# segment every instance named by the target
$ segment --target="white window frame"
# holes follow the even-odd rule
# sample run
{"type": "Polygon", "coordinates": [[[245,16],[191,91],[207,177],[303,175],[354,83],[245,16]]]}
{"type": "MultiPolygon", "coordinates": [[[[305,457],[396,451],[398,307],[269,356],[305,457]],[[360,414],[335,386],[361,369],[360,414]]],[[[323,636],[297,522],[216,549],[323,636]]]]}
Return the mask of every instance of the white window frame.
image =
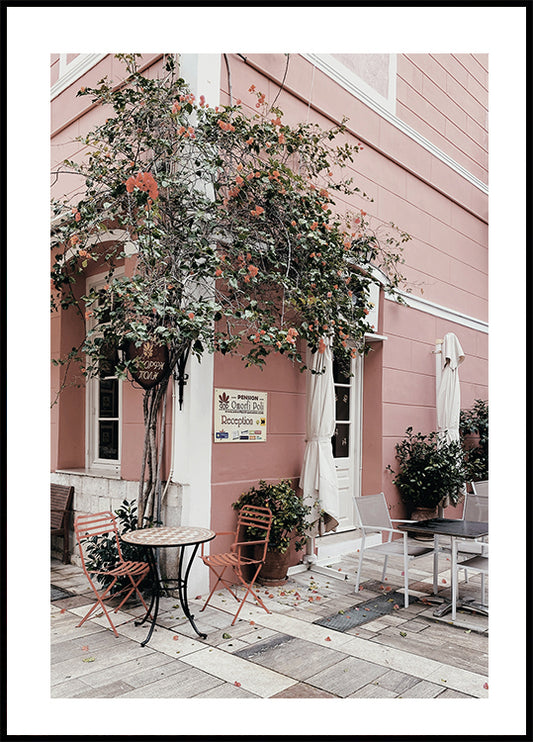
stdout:
{"type": "Polygon", "coordinates": [[[336,529],[336,533],[353,530],[356,525],[355,507],[353,503],[353,497],[361,495],[362,459],[362,420],[363,398],[363,380],[364,360],[362,355],[358,354],[351,360],[351,368],[352,376],[347,384],[335,383],[335,389],[349,388],[350,392],[349,418],[348,422],[349,426],[348,457],[334,457],[337,474],[342,479],[348,477],[349,483],[349,489],[344,493],[347,501],[341,504],[345,509],[344,516],[339,520],[339,525],[336,529]]]}
{"type": "MultiPolygon", "coordinates": [[[[87,380],[86,389],[86,469],[104,471],[111,473],[120,474],[121,467],[122,431],[123,418],[122,407],[122,381],[118,379],[118,460],[113,460],[98,458],[98,424],[99,378],[93,377],[87,380]]],[[[107,283],[106,274],[100,274],[86,278],[86,287],[87,293],[92,289],[100,289],[107,283]]],[[[116,276],[124,273],[124,269],[120,268],[115,271],[116,276]]],[[[88,323],[88,329],[92,326],[89,318],[88,323]]]]}
{"type": "Polygon", "coordinates": [[[52,100],[78,79],[80,78],[106,56],[106,54],[80,54],[74,58],[71,62],[67,62],[67,53],[59,53],[59,75],[58,80],[51,86],[51,98],[52,100]]]}
{"type": "Polygon", "coordinates": [[[396,111],[396,88],[397,54],[389,54],[387,97],[384,96],[335,57],[329,54],[304,54],[302,55],[351,93],[373,108],[378,107],[394,115],[396,111]]]}

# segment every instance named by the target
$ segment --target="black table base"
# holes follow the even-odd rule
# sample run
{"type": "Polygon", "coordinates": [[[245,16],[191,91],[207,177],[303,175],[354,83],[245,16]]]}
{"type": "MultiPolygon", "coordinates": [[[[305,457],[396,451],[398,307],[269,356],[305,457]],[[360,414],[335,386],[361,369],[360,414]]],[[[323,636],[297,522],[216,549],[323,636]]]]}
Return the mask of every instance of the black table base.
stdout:
{"type": "MultiPolygon", "coordinates": [[[[143,625],[151,616],[151,625],[147,636],[141,644],[143,647],[149,642],[155,627],[158,614],[160,597],[166,590],[171,589],[164,586],[160,577],[157,558],[157,547],[148,546],[147,549],[152,581],[152,590],[151,601],[146,614],[141,620],[135,622],[136,626],[143,625]]],[[[164,582],[176,582],[179,596],[179,601],[182,609],[187,619],[198,636],[205,639],[207,635],[199,631],[194,621],[194,617],[191,613],[189,608],[187,596],[187,586],[190,570],[200,544],[195,544],[187,564],[184,576],[182,571],[185,554],[185,546],[178,546],[179,552],[179,557],[178,578],[166,578],[164,582]]]]}

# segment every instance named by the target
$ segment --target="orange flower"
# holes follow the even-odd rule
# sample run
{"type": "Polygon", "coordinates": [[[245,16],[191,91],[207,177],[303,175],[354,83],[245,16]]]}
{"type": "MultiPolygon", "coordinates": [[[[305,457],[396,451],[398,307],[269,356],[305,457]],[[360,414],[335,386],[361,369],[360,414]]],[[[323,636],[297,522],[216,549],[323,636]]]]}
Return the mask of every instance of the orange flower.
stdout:
{"type": "Polygon", "coordinates": [[[311,224],[310,229],[314,231],[318,227],[318,223],[316,221],[311,224]]]}
{"type": "Polygon", "coordinates": [[[194,319],[195,316],[193,312],[190,312],[189,311],[188,316],[191,320],[194,319]]]}
{"type": "Polygon", "coordinates": [[[249,92],[254,93],[256,89],[254,84],[252,84],[249,89],[249,92]]]}
{"type": "Polygon", "coordinates": [[[218,267],[215,272],[216,277],[217,276],[221,276],[222,274],[222,269],[219,267],[218,267]]]}
{"type": "Polygon", "coordinates": [[[278,137],[278,143],[283,144],[285,143],[285,137],[283,133],[284,132],[281,132],[278,137]]]}
{"type": "Polygon", "coordinates": [[[81,217],[81,215],[79,211],[75,213],[75,221],[78,222],[80,221],[81,217]]]}
{"type": "Polygon", "coordinates": [[[324,340],[321,338],[320,337],[318,351],[321,355],[322,354],[325,352],[326,346],[324,340]]]}
{"type": "Polygon", "coordinates": [[[251,145],[253,143],[254,139],[253,137],[249,137],[246,141],[246,144],[251,145]]]}
{"type": "Polygon", "coordinates": [[[258,273],[259,269],[257,267],[253,265],[249,265],[248,267],[248,271],[250,275],[250,276],[255,277],[258,273]]]}
{"type": "Polygon", "coordinates": [[[240,185],[244,183],[244,180],[239,174],[236,178],[236,183],[240,185]]]}
{"type": "Polygon", "coordinates": [[[80,238],[78,235],[74,235],[70,238],[70,242],[72,246],[73,246],[79,242],[80,242],[80,238]]]}
{"type": "Polygon", "coordinates": [[[254,210],[251,210],[250,212],[253,216],[257,216],[263,213],[264,212],[264,208],[258,205],[256,205],[254,210]]]}

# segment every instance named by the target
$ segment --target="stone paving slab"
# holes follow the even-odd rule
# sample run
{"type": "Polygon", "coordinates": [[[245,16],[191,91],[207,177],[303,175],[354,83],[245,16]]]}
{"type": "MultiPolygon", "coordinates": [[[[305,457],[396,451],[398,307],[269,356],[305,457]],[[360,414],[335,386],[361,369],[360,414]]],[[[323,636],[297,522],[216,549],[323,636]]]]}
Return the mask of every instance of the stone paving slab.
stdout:
{"type": "Polygon", "coordinates": [[[418,678],[408,674],[394,670],[390,670],[380,677],[379,680],[373,682],[374,685],[392,692],[396,696],[400,695],[420,681],[418,678]]]}
{"type": "Polygon", "coordinates": [[[397,694],[387,689],[383,688],[377,683],[371,683],[365,686],[364,686],[346,697],[347,699],[358,698],[362,699],[367,698],[383,699],[390,698],[398,698],[397,694]]]}
{"type": "Polygon", "coordinates": [[[301,639],[281,634],[276,634],[270,639],[234,653],[238,656],[281,673],[296,680],[303,681],[322,670],[341,661],[346,656],[340,652],[316,645],[301,639]]]}
{"type": "Polygon", "coordinates": [[[486,673],[486,656],[474,649],[456,645],[448,640],[439,645],[435,642],[434,638],[420,631],[415,634],[409,634],[407,628],[402,627],[388,628],[384,629],[379,636],[375,637],[375,641],[393,647],[406,651],[412,652],[418,655],[439,661],[445,656],[447,664],[482,674],[486,673]]]}
{"type": "Polygon", "coordinates": [[[131,689],[145,685],[182,671],[187,668],[182,663],[176,662],[171,658],[158,652],[150,652],[133,660],[122,662],[114,666],[102,669],[97,669],[84,677],[83,682],[94,689],[122,679],[127,681],[131,689]]]}
{"type": "Polygon", "coordinates": [[[384,667],[353,657],[346,657],[339,662],[318,673],[307,678],[307,683],[332,693],[338,697],[345,698],[385,673],[384,667]]]}
{"type": "Polygon", "coordinates": [[[319,698],[338,698],[333,694],[305,683],[298,683],[270,697],[273,698],[297,699],[312,698],[312,699],[319,698]]]}
{"type": "Polygon", "coordinates": [[[181,660],[196,668],[231,683],[239,683],[239,686],[264,698],[269,697],[294,684],[294,680],[272,670],[259,666],[237,656],[229,654],[217,648],[206,648],[186,656],[181,660]]]}
{"type": "Polygon", "coordinates": [[[420,699],[427,698],[435,698],[443,692],[443,687],[425,680],[421,680],[398,696],[404,698],[416,698],[420,699]]]}
{"type": "MultiPolygon", "coordinates": [[[[221,685],[221,680],[205,672],[202,672],[193,667],[186,667],[183,671],[163,678],[121,694],[120,698],[192,698],[214,688],[221,685]]],[[[199,718],[199,724],[201,724],[201,718],[199,718]]]]}

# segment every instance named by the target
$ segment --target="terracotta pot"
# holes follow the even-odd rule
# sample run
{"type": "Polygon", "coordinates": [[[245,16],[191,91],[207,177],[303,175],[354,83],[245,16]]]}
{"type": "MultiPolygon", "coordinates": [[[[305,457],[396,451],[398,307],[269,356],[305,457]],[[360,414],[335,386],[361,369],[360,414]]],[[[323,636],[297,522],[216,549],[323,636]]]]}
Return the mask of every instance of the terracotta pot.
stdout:
{"type": "Polygon", "coordinates": [[[433,518],[437,516],[437,508],[423,508],[419,507],[414,510],[411,514],[410,519],[418,521],[425,520],[433,518]]]}
{"type": "Polygon", "coordinates": [[[270,586],[283,585],[287,580],[287,574],[290,558],[290,549],[283,553],[272,551],[267,551],[265,561],[258,576],[257,580],[261,585],[270,586]]]}
{"type": "MultiPolygon", "coordinates": [[[[431,519],[437,517],[437,507],[433,508],[416,508],[411,514],[410,519],[418,521],[431,519]]],[[[411,538],[415,540],[424,541],[429,541],[433,539],[433,536],[429,536],[417,534],[417,535],[410,534],[411,538]]]]}
{"type": "Polygon", "coordinates": [[[470,450],[478,447],[480,442],[480,433],[466,433],[463,438],[463,446],[465,450],[470,450]]]}

